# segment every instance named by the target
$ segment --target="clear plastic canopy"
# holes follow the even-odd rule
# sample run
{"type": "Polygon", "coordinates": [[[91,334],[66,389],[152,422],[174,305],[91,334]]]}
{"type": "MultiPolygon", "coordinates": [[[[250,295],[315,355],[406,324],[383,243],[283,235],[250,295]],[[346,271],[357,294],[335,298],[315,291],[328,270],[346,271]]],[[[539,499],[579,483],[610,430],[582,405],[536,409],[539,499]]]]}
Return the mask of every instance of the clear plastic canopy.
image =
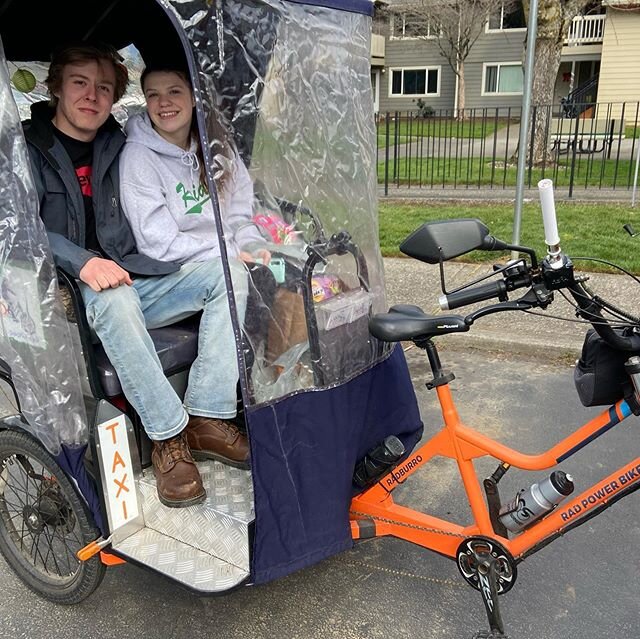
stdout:
{"type": "MultiPolygon", "coordinates": [[[[322,2],[167,0],[162,2],[187,52],[195,85],[198,116],[210,185],[240,160],[248,170],[254,196],[247,201],[247,223],[257,228],[272,256],[269,266],[247,265],[251,285],[247,311],[236,326],[245,402],[262,405],[296,392],[345,383],[387,355],[387,349],[368,334],[368,317],[386,308],[382,263],[378,245],[375,130],[370,75],[370,18],[360,11],[369,3],[359,0],[344,3],[322,2]]],[[[7,62],[0,50],[0,358],[8,363],[29,428],[55,453],[62,444],[77,445],[87,441],[86,417],[71,331],[59,298],[55,269],[40,219],[16,102],[11,94],[7,62]]],[[[226,236],[224,186],[215,201],[218,226],[226,236]]],[[[121,122],[136,104],[120,107],[121,122]]]]}
{"type": "Polygon", "coordinates": [[[53,454],[59,452],[61,443],[76,446],[86,443],[88,430],[79,374],[69,327],[58,291],[56,274],[45,231],[38,215],[38,202],[30,171],[26,146],[21,130],[20,116],[11,92],[7,65],[0,41],[0,358],[10,366],[12,380],[19,398],[21,411],[30,429],[53,454]]]}
{"type": "MultiPolygon", "coordinates": [[[[202,3],[200,11],[194,11],[195,2],[168,2],[184,29],[197,69],[201,122],[213,175],[224,168],[237,148],[254,184],[253,222],[262,232],[272,256],[269,268],[251,268],[251,290],[242,338],[246,389],[251,403],[263,403],[303,389],[318,388],[344,382],[376,362],[385,351],[368,333],[368,316],[385,308],[383,274],[378,242],[374,113],[370,76],[370,19],[360,12],[282,1],[202,3]]],[[[219,207],[224,222],[224,203],[219,207]]]]}

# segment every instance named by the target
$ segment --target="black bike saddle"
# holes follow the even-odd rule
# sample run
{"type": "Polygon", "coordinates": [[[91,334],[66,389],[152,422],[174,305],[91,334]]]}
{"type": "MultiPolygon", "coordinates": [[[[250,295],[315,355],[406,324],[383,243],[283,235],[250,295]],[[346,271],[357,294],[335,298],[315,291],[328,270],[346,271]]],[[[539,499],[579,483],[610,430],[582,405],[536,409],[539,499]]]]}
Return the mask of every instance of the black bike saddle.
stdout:
{"type": "Polygon", "coordinates": [[[459,315],[429,315],[423,312],[418,306],[404,304],[391,307],[388,312],[374,315],[369,322],[370,333],[375,337],[386,342],[412,341],[418,339],[427,339],[439,335],[456,332],[467,332],[470,327],[465,322],[464,318],[459,315]]]}

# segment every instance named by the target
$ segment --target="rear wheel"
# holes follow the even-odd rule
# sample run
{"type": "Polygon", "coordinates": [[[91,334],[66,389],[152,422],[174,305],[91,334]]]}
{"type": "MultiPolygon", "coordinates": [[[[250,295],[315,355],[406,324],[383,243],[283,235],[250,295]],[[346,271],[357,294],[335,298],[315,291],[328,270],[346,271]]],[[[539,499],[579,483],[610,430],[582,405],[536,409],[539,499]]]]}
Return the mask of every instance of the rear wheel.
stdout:
{"type": "Polygon", "coordinates": [[[99,586],[106,569],[97,556],[83,563],[77,559],[76,552],[99,536],[82,499],[50,453],[28,434],[16,431],[0,431],[0,550],[10,566],[29,588],[45,598],[60,604],[75,604],[86,598],[99,586]]]}

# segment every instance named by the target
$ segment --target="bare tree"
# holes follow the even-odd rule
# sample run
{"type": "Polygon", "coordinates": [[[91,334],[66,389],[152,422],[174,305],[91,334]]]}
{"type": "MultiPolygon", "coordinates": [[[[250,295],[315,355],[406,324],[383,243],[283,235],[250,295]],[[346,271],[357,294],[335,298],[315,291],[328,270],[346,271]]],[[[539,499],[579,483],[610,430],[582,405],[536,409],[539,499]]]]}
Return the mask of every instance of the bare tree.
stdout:
{"type": "Polygon", "coordinates": [[[395,19],[403,21],[413,37],[433,37],[441,55],[447,62],[458,78],[458,91],[456,108],[459,120],[465,118],[465,61],[477,39],[483,31],[489,14],[504,5],[504,11],[509,12],[517,6],[518,0],[450,0],[393,0],[383,10],[395,19]]]}
{"type": "MultiPolygon", "coordinates": [[[[553,101],[555,84],[561,60],[561,54],[564,42],[568,35],[572,20],[590,6],[594,5],[593,0],[539,0],[537,18],[537,34],[535,46],[535,71],[533,75],[531,100],[533,105],[551,105],[553,101]]],[[[540,164],[544,159],[550,110],[546,108],[536,108],[531,124],[534,128],[533,149],[529,149],[534,164],[540,164]]],[[[528,22],[530,0],[523,0],[525,15],[528,22]]]]}

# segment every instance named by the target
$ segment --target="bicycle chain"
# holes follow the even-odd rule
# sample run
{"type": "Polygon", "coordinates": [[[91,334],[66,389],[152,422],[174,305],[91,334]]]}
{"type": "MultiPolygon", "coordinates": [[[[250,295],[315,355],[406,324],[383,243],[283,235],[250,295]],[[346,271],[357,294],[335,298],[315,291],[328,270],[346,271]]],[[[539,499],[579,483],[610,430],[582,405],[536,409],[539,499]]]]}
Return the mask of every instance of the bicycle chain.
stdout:
{"type": "Polygon", "coordinates": [[[376,520],[381,522],[410,528],[447,536],[451,536],[462,539],[466,539],[467,536],[461,534],[423,526],[415,524],[406,523],[393,520],[382,517],[350,510],[350,514],[362,517],[364,518],[376,520]]]}

